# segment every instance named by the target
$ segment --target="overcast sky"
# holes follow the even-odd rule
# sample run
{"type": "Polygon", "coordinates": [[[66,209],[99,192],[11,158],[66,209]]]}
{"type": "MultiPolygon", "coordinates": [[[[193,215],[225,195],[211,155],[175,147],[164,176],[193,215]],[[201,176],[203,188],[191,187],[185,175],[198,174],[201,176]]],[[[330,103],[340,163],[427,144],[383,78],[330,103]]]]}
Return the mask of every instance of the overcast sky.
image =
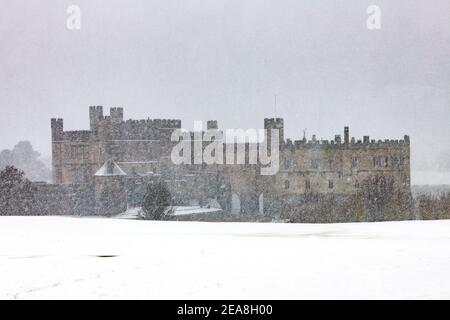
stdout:
{"type": "Polygon", "coordinates": [[[0,0],[0,149],[11,148],[18,140],[29,140],[43,155],[50,155],[50,117],[63,117],[66,130],[88,129],[88,106],[125,107],[125,118],[179,118],[185,127],[192,128],[194,120],[218,119],[220,127],[262,127],[264,117],[280,116],[285,118],[286,136],[295,139],[301,138],[306,127],[308,136],[316,134],[318,138],[331,139],[348,124],[351,136],[361,137],[400,139],[405,133],[411,136],[413,169],[432,169],[450,157],[450,0],[357,0],[335,1],[198,0],[122,1],[0,0]],[[71,3],[81,7],[81,30],[71,31],[66,28],[66,9],[71,3]],[[382,30],[368,30],[366,8],[372,4],[378,5],[382,11],[382,30]],[[279,96],[276,111],[274,105],[274,94],[279,96]]]}

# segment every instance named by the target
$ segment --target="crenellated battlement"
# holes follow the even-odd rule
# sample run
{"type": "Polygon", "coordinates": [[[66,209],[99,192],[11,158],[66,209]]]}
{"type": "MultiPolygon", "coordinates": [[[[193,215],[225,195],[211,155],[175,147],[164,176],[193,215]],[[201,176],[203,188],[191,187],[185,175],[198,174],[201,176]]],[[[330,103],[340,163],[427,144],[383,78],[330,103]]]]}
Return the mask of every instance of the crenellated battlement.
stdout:
{"type": "Polygon", "coordinates": [[[285,143],[282,144],[282,147],[289,148],[294,148],[298,149],[305,148],[324,148],[345,149],[365,147],[372,148],[383,148],[390,147],[409,146],[409,142],[407,139],[397,140],[388,140],[390,139],[382,140],[372,140],[369,142],[365,143],[361,140],[351,143],[347,144],[339,143],[334,140],[318,140],[314,141],[310,140],[309,141],[299,140],[292,141],[291,139],[287,139],[285,143]]]}
{"type": "Polygon", "coordinates": [[[139,128],[143,128],[143,127],[159,129],[172,128],[170,129],[177,128],[181,128],[181,120],[175,119],[151,119],[147,118],[149,119],[139,120],[135,120],[129,119],[125,121],[126,126],[130,128],[134,127],[139,128]]]}
{"type": "MultiPolygon", "coordinates": [[[[158,139],[163,135],[160,131],[166,129],[171,130],[181,128],[181,120],[177,119],[159,119],[123,120],[123,108],[110,107],[110,115],[103,115],[103,106],[89,106],[89,113],[91,130],[64,132],[63,119],[57,118],[51,119],[52,136],[52,141],[86,141],[93,137],[108,139],[158,139]]],[[[339,133],[331,140],[317,139],[315,134],[310,140],[305,139],[292,141],[291,139],[284,140],[284,120],[281,118],[264,118],[264,127],[266,130],[275,129],[280,129],[280,140],[281,148],[291,148],[295,149],[308,148],[358,148],[362,147],[373,148],[380,148],[406,146],[410,144],[410,138],[406,134],[403,139],[370,140],[370,136],[363,136],[363,139],[350,138],[348,126],[344,127],[344,140],[339,133]]],[[[218,124],[217,120],[211,120],[207,122],[208,129],[218,129],[218,124]]]]}
{"type": "Polygon", "coordinates": [[[271,129],[278,129],[279,131],[279,137],[280,143],[284,143],[284,120],[281,118],[265,118],[264,121],[264,129],[267,130],[267,136],[270,142],[271,138],[271,129]]]}
{"type": "Polygon", "coordinates": [[[349,127],[344,127],[344,142],[341,138],[341,135],[337,134],[333,140],[316,139],[316,135],[312,135],[311,140],[302,139],[293,141],[290,138],[282,142],[281,148],[294,149],[316,148],[337,149],[346,149],[369,148],[375,149],[378,148],[388,148],[409,147],[410,139],[408,135],[404,135],[403,139],[395,139],[376,140],[374,139],[370,140],[370,136],[363,136],[363,139],[356,140],[353,136],[350,140],[349,131],[349,127]]]}
{"type": "Polygon", "coordinates": [[[73,141],[86,142],[93,138],[97,139],[158,139],[163,136],[168,136],[162,131],[181,128],[181,120],[177,119],[163,119],[123,120],[123,108],[110,107],[110,115],[104,115],[103,110],[103,106],[89,106],[90,130],[72,131],[64,132],[63,119],[57,118],[51,119],[52,136],[52,140],[56,142],[67,141],[73,141]]]}
{"type": "Polygon", "coordinates": [[[100,120],[103,119],[103,107],[101,106],[90,106],[89,108],[90,128],[91,131],[94,131],[100,120]]]}
{"type": "Polygon", "coordinates": [[[112,122],[118,123],[123,122],[123,108],[110,108],[110,117],[112,122]]]}
{"type": "MultiPolygon", "coordinates": [[[[92,137],[99,139],[159,139],[162,135],[161,130],[181,128],[181,120],[175,119],[145,119],[135,120],[129,119],[124,121],[124,112],[123,108],[114,107],[110,109],[110,115],[103,115],[103,106],[91,106],[89,109],[90,122],[92,137]]],[[[86,134],[84,132],[82,135],[84,140],[86,134]]]]}

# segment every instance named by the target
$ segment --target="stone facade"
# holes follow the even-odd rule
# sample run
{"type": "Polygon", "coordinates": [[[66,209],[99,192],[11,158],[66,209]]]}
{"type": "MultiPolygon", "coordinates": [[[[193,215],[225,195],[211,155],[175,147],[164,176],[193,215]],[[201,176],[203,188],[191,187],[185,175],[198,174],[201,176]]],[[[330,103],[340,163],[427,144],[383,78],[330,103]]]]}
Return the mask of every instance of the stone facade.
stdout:
{"type": "Polygon", "coordinates": [[[56,184],[50,184],[43,182],[33,182],[34,196],[35,200],[34,207],[34,214],[39,215],[95,215],[95,191],[93,186],[85,184],[68,184],[64,185],[56,184]]]}
{"type": "MultiPolygon", "coordinates": [[[[293,141],[284,137],[284,120],[279,118],[264,120],[264,129],[276,128],[280,130],[280,145],[279,170],[277,174],[272,176],[261,176],[259,164],[174,165],[170,158],[171,151],[176,143],[169,140],[174,130],[181,128],[181,120],[123,120],[123,108],[111,108],[109,117],[104,115],[102,106],[89,108],[90,130],[84,131],[64,131],[62,119],[51,119],[52,137],[53,175],[54,182],[58,184],[81,184],[94,185],[98,195],[109,182],[117,186],[108,188],[125,188],[130,202],[130,185],[145,183],[149,176],[160,176],[171,182],[171,188],[174,193],[180,193],[183,199],[199,199],[212,188],[218,188],[216,193],[225,193],[221,198],[223,209],[240,214],[264,213],[279,210],[279,199],[299,197],[309,193],[351,195],[357,192],[362,181],[370,176],[379,174],[393,178],[397,190],[410,195],[410,140],[406,134],[402,140],[371,140],[365,135],[361,141],[349,136],[349,128],[345,126],[343,140],[339,134],[332,140],[305,139],[293,141]],[[97,177],[96,172],[109,161],[118,166],[126,175],[119,177],[97,177]]],[[[218,130],[218,124],[216,120],[207,122],[208,130],[218,130]]],[[[248,159],[249,143],[244,147],[245,159],[248,159]]],[[[226,148],[240,148],[236,145],[227,145],[226,148]]]]}

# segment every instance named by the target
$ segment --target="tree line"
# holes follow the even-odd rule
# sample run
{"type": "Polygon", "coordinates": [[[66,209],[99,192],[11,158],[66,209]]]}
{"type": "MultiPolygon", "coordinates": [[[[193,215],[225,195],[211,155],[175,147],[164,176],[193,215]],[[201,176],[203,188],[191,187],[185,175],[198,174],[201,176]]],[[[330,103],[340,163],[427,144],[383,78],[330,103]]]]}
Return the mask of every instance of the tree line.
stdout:
{"type": "MultiPolygon", "coordinates": [[[[281,207],[280,218],[295,222],[320,223],[338,222],[389,221],[419,219],[427,220],[438,219],[450,219],[450,192],[438,196],[432,195],[421,195],[415,200],[409,195],[396,189],[392,179],[381,176],[373,176],[362,182],[360,189],[356,194],[349,196],[343,196],[331,194],[306,194],[302,202],[292,203],[287,202],[281,207]]],[[[48,205],[37,192],[37,186],[26,178],[24,172],[12,166],[6,166],[0,173],[0,215],[29,215],[60,214],[54,206],[50,211],[48,205]]],[[[142,219],[155,220],[164,220],[166,215],[172,213],[173,198],[167,185],[163,180],[148,183],[142,205],[142,219]]],[[[66,210],[72,214],[89,214],[90,210],[94,205],[89,199],[89,194],[94,190],[85,190],[83,195],[76,197],[69,206],[73,206],[72,210],[66,210]]]]}

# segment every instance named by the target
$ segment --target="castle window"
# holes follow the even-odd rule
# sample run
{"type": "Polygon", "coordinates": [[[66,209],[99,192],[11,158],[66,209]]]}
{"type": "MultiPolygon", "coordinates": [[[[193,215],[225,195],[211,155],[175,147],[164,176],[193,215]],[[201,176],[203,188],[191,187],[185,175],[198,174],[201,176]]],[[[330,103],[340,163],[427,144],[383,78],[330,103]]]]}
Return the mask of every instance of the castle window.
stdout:
{"type": "Polygon", "coordinates": [[[291,169],[292,167],[292,160],[288,158],[285,158],[284,161],[284,168],[287,169],[291,169]]]}
{"type": "Polygon", "coordinates": [[[306,190],[310,190],[311,189],[311,185],[309,180],[306,180],[305,183],[305,188],[306,190]]]}
{"type": "Polygon", "coordinates": [[[379,157],[373,157],[373,165],[374,169],[376,167],[380,167],[381,165],[381,158],[379,157]]]}
{"type": "Polygon", "coordinates": [[[396,156],[391,156],[391,165],[395,167],[398,167],[399,163],[399,158],[396,156]]]}
{"type": "Polygon", "coordinates": [[[388,167],[389,163],[389,159],[386,155],[386,157],[384,157],[384,167],[388,167]]]}
{"type": "Polygon", "coordinates": [[[333,180],[329,180],[328,183],[328,187],[329,189],[333,189],[334,185],[334,184],[333,180]]]}
{"type": "Polygon", "coordinates": [[[320,159],[313,159],[311,162],[311,167],[314,169],[319,169],[320,167],[320,159]]]}
{"type": "Polygon", "coordinates": [[[358,157],[354,156],[352,158],[352,168],[356,168],[358,165],[358,157]]]}
{"type": "Polygon", "coordinates": [[[329,160],[329,169],[332,170],[333,170],[334,165],[334,161],[333,160],[329,160]]]}
{"type": "Polygon", "coordinates": [[[354,183],[354,188],[357,189],[360,187],[359,181],[357,180],[355,180],[354,183]]]}
{"type": "Polygon", "coordinates": [[[285,189],[289,189],[290,187],[290,183],[287,179],[285,182],[285,189]]]}

